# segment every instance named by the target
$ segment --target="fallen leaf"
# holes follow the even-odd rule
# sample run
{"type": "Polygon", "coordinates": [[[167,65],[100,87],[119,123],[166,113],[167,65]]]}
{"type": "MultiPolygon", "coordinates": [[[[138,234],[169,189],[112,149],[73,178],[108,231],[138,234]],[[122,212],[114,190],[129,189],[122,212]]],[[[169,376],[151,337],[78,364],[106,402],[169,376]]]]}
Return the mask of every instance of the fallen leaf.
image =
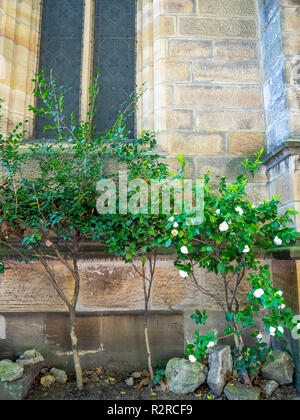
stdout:
{"type": "Polygon", "coordinates": [[[103,371],[103,366],[99,365],[101,366],[99,366],[96,368],[96,372],[97,374],[101,374],[103,371]]]}
{"type": "Polygon", "coordinates": [[[140,380],[140,383],[135,386],[136,389],[140,389],[144,386],[148,386],[151,382],[151,381],[150,377],[146,377],[148,378],[144,378],[141,382],[140,380]]]}

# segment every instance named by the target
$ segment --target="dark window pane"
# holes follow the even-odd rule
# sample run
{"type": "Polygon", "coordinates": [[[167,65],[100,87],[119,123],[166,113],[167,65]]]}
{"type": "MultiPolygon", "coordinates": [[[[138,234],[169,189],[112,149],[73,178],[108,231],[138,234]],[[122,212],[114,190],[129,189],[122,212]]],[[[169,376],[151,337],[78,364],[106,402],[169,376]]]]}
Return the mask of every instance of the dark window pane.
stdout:
{"type": "MultiPolygon", "coordinates": [[[[128,100],[129,96],[135,89],[135,0],[96,0],[95,5],[95,22],[94,45],[94,75],[99,69],[100,73],[100,92],[96,101],[97,113],[95,122],[97,134],[102,134],[115,122],[120,105],[128,100]]],[[[134,134],[134,115],[128,123],[128,128],[131,132],[132,137],[134,134]]]]}
{"type": "MultiPolygon", "coordinates": [[[[40,62],[39,69],[46,71],[46,78],[49,79],[51,68],[58,85],[63,85],[72,89],[65,93],[65,115],[69,116],[73,110],[78,116],[79,112],[80,78],[83,24],[83,0],[43,0],[43,7],[42,28],[40,54],[40,62]]],[[[46,118],[36,116],[36,138],[53,138],[54,134],[49,131],[43,132],[43,126],[49,122],[46,118]]]]}

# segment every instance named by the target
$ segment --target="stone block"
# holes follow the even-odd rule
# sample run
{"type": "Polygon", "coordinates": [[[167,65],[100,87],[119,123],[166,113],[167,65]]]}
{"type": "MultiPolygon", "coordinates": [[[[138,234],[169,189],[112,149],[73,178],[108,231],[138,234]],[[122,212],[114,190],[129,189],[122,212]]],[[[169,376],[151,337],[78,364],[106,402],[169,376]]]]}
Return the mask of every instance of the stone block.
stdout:
{"type": "Polygon", "coordinates": [[[177,105],[180,106],[210,107],[221,108],[249,108],[260,109],[262,105],[261,89],[254,87],[233,87],[212,85],[204,86],[183,84],[177,86],[177,105]]]}
{"type": "Polygon", "coordinates": [[[189,63],[173,61],[162,61],[156,64],[156,71],[158,72],[157,77],[157,83],[166,82],[172,82],[189,81],[191,72],[190,64],[189,63]]]}
{"type": "Polygon", "coordinates": [[[205,382],[207,374],[207,367],[203,365],[197,361],[193,363],[185,359],[173,358],[168,363],[166,367],[166,381],[170,391],[177,394],[185,395],[194,391],[205,382]]]}
{"type": "Polygon", "coordinates": [[[281,9],[281,16],[282,26],[283,30],[300,32],[300,7],[296,8],[292,8],[284,7],[282,8],[281,9]]]}
{"type": "Polygon", "coordinates": [[[39,375],[40,371],[44,366],[43,362],[31,366],[25,367],[23,376],[19,379],[13,382],[0,382],[0,401],[9,400],[23,400],[27,395],[35,379],[39,375]]]}
{"type": "Polygon", "coordinates": [[[154,38],[158,37],[159,36],[172,36],[176,35],[176,18],[173,16],[158,16],[154,21],[153,28],[154,34],[154,38]]]}
{"type": "Polygon", "coordinates": [[[256,8],[256,4],[255,0],[208,0],[202,1],[204,0],[198,0],[198,12],[200,15],[205,14],[205,15],[224,16],[255,16],[257,12],[256,8]]]}
{"type": "Polygon", "coordinates": [[[195,13],[196,9],[196,0],[161,0],[161,9],[162,13],[169,14],[169,13],[173,14],[191,14],[195,13]]]}
{"type": "Polygon", "coordinates": [[[176,58],[183,59],[192,59],[197,60],[203,58],[211,58],[213,55],[213,50],[212,41],[198,40],[171,39],[169,41],[169,58],[172,59],[176,58]]]}
{"type": "Polygon", "coordinates": [[[223,134],[212,134],[190,133],[185,134],[183,133],[171,133],[167,134],[169,147],[168,150],[170,154],[201,155],[214,155],[224,153],[225,149],[225,140],[223,134]]]}
{"type": "Polygon", "coordinates": [[[193,111],[189,110],[167,109],[161,112],[163,113],[162,118],[161,129],[177,129],[181,130],[188,129],[192,129],[193,127],[193,111]]]}
{"type": "Polygon", "coordinates": [[[293,383],[293,379],[295,368],[292,356],[289,353],[278,350],[272,351],[272,356],[274,360],[269,359],[262,369],[262,376],[269,380],[274,380],[281,385],[285,385],[293,383]]]}
{"type": "Polygon", "coordinates": [[[232,62],[209,60],[211,61],[205,60],[197,63],[193,63],[193,81],[200,82],[206,81],[213,82],[217,82],[249,84],[256,84],[260,83],[260,70],[257,63],[252,61],[232,62]]]}
{"type": "Polygon", "coordinates": [[[257,41],[233,40],[215,40],[215,58],[223,60],[253,60],[257,58],[257,41]]]}
{"type": "Polygon", "coordinates": [[[224,393],[227,399],[230,400],[237,401],[248,400],[252,401],[256,400],[260,400],[260,390],[256,388],[252,387],[253,388],[246,387],[246,386],[236,382],[235,383],[231,383],[226,386],[224,390],[224,393]]]}
{"type": "Polygon", "coordinates": [[[239,131],[241,130],[249,132],[263,132],[264,128],[264,116],[263,112],[232,111],[227,111],[213,110],[211,111],[198,111],[196,119],[196,128],[199,130],[228,131],[239,131]]]}
{"type": "Polygon", "coordinates": [[[237,18],[233,19],[218,19],[218,24],[216,25],[216,18],[194,17],[178,17],[178,35],[201,38],[201,37],[208,38],[232,38],[253,39],[257,39],[257,30],[256,21],[253,19],[241,19],[237,18]]]}
{"type": "Polygon", "coordinates": [[[265,136],[262,134],[238,133],[234,133],[229,135],[229,152],[233,154],[251,154],[260,150],[265,146],[265,136]]]}

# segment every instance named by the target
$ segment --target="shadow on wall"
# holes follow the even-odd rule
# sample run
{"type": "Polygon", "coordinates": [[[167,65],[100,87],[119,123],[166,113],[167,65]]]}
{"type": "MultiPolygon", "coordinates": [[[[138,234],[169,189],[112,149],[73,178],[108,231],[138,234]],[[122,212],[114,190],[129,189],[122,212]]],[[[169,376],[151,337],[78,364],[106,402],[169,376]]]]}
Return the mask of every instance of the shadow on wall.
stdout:
{"type": "MultiPolygon", "coordinates": [[[[107,369],[119,372],[132,371],[147,366],[143,329],[144,315],[142,311],[120,313],[79,313],[77,326],[82,367],[86,369],[92,369],[102,365],[107,369]]],[[[43,354],[47,363],[58,368],[62,368],[69,371],[73,371],[73,362],[69,337],[69,323],[68,314],[64,313],[8,313],[0,315],[0,320],[6,319],[6,339],[0,340],[0,359],[15,359],[26,350],[34,348],[43,354]]],[[[183,357],[184,351],[183,313],[175,311],[170,312],[156,311],[150,314],[150,337],[155,367],[163,367],[171,357],[183,357]]]]}

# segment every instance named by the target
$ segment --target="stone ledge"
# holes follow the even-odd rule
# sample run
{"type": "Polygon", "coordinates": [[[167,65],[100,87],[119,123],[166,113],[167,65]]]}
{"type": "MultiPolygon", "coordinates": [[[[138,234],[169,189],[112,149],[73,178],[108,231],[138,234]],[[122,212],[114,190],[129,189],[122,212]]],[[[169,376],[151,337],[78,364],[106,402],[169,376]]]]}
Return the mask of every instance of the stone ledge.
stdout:
{"type": "Polygon", "coordinates": [[[282,144],[275,148],[272,152],[267,154],[265,159],[265,163],[268,171],[270,169],[288,156],[296,155],[300,154],[300,138],[292,138],[294,139],[289,139],[285,140],[282,144]]]}

